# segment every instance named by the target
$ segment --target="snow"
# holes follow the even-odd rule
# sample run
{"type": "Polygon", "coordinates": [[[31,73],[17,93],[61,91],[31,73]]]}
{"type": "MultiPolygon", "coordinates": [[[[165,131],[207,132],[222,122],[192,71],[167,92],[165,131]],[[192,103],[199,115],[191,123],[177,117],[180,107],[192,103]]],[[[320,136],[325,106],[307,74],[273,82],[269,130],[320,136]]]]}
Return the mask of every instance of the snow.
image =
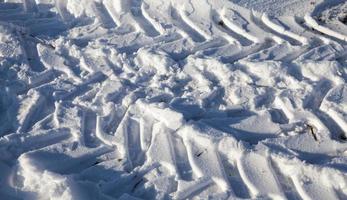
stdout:
{"type": "Polygon", "coordinates": [[[344,17],[347,3],[342,0],[307,0],[190,0],[0,0],[0,199],[251,199],[346,199],[347,195],[347,74],[347,26],[344,17]]]}

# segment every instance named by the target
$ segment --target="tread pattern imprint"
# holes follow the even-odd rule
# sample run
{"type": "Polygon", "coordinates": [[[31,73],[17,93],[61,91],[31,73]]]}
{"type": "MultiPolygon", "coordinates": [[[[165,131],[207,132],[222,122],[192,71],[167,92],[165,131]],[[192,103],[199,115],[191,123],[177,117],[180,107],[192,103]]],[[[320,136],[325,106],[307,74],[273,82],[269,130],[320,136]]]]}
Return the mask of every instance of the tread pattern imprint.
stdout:
{"type": "Polygon", "coordinates": [[[24,0],[20,1],[0,1],[0,199],[7,199],[304,199],[347,199],[347,146],[345,142],[347,134],[346,36],[346,24],[335,22],[341,27],[325,25],[312,16],[276,18],[239,7],[227,1],[192,0],[188,1],[142,0],[103,0],[82,2],[67,0],[24,0]]]}

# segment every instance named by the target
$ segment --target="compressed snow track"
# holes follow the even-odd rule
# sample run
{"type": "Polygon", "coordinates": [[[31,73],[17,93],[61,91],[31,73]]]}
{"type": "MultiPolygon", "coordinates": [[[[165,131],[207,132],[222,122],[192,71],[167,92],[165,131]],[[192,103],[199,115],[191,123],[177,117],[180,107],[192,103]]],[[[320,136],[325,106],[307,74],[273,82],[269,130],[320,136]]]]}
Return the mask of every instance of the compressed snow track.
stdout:
{"type": "Polygon", "coordinates": [[[286,16],[275,18],[243,8],[224,0],[212,1],[102,0],[81,2],[70,0],[44,1],[25,0],[0,2],[0,199],[296,199],[345,199],[347,195],[347,137],[346,34],[318,23],[314,17],[286,16]]]}

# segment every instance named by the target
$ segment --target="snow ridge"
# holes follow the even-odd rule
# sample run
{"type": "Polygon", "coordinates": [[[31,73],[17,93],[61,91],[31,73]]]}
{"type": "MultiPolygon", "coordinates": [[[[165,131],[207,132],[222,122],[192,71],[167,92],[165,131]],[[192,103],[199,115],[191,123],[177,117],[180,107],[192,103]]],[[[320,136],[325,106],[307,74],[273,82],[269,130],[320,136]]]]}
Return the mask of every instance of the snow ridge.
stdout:
{"type": "Polygon", "coordinates": [[[77,2],[73,0],[24,0],[0,2],[0,199],[233,199],[344,199],[347,195],[346,153],[347,121],[346,51],[347,37],[340,28],[327,25],[312,16],[272,16],[242,7],[229,1],[137,0],[98,0],[77,2]]]}

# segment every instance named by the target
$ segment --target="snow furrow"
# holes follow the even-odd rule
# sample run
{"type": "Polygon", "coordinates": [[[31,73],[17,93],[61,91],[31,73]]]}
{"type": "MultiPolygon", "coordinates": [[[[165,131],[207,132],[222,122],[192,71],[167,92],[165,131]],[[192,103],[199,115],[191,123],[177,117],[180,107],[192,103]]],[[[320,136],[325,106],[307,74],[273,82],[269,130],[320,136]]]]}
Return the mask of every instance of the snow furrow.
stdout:
{"type": "Polygon", "coordinates": [[[347,125],[346,47],[347,38],[342,31],[344,24],[336,22],[344,7],[325,8],[325,3],[319,4],[293,0],[230,1],[224,0],[123,0],[38,0],[0,1],[0,199],[16,198],[29,199],[340,199],[347,197],[346,155],[347,125]],[[317,14],[318,19],[312,16],[323,7],[328,10],[317,14]]]}
{"type": "Polygon", "coordinates": [[[184,22],[185,23],[190,26],[193,30],[201,35],[204,39],[205,40],[210,40],[212,39],[211,35],[202,29],[191,19],[190,18],[187,12],[188,11],[182,10],[184,9],[179,9],[178,12],[181,18],[184,22]]]}
{"type": "Polygon", "coordinates": [[[318,24],[313,17],[309,15],[305,15],[305,20],[308,25],[313,28],[320,32],[332,37],[336,38],[345,42],[347,42],[347,35],[342,34],[323,26],[318,24]]]}
{"type": "Polygon", "coordinates": [[[184,37],[188,37],[192,38],[193,41],[197,42],[201,42],[205,41],[205,39],[203,35],[202,35],[192,27],[184,21],[184,20],[177,9],[173,7],[170,7],[171,14],[173,18],[177,23],[180,31],[178,32],[184,37]]]}
{"type": "Polygon", "coordinates": [[[150,16],[151,15],[147,12],[147,8],[145,8],[149,6],[144,3],[142,3],[141,6],[141,11],[143,15],[153,26],[160,35],[161,33],[161,35],[166,33],[166,31],[162,26],[160,23],[150,16]]]}
{"type": "Polygon", "coordinates": [[[121,24],[120,17],[116,8],[115,9],[115,5],[112,0],[105,0],[102,2],[105,7],[105,8],[109,14],[112,19],[114,23],[114,24],[119,25],[121,24]]]}
{"type": "Polygon", "coordinates": [[[104,28],[112,28],[116,27],[116,23],[114,21],[112,16],[105,7],[103,3],[100,3],[94,2],[93,7],[93,9],[95,13],[96,17],[100,23],[101,23],[104,28]]]}
{"type": "Polygon", "coordinates": [[[285,195],[284,195],[281,187],[278,182],[277,178],[270,166],[268,159],[261,156],[255,153],[251,152],[245,154],[238,162],[238,167],[240,171],[241,176],[245,182],[252,194],[254,198],[259,197],[266,196],[271,198],[280,199],[285,199],[285,195]]]}
{"type": "Polygon", "coordinates": [[[138,22],[139,26],[141,26],[141,29],[145,31],[145,32],[148,36],[153,37],[160,35],[160,33],[155,29],[155,25],[151,25],[153,24],[145,18],[141,10],[141,5],[133,5],[135,6],[131,8],[130,11],[131,12],[134,19],[138,22]]]}
{"type": "Polygon", "coordinates": [[[224,9],[221,15],[220,14],[223,23],[225,23],[225,24],[229,29],[234,31],[241,36],[246,38],[248,40],[252,41],[254,43],[261,43],[260,39],[247,32],[247,31],[236,25],[230,20],[227,17],[224,12],[225,12],[224,9]]]}
{"type": "Polygon", "coordinates": [[[269,27],[275,31],[277,31],[279,33],[294,39],[295,40],[299,41],[302,45],[307,45],[308,43],[308,42],[307,38],[304,37],[296,34],[288,30],[287,30],[283,27],[271,21],[267,15],[265,14],[263,14],[261,18],[264,23],[265,24],[269,27]]]}

